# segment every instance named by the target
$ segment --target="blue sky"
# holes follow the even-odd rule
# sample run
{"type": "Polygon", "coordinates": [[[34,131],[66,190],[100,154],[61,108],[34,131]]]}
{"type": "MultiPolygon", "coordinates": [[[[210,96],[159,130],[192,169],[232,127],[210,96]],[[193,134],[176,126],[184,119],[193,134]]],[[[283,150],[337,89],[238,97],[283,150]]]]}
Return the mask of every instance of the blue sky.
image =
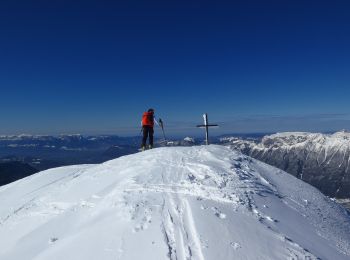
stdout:
{"type": "Polygon", "coordinates": [[[183,135],[197,133],[193,126],[202,121],[201,113],[207,112],[211,121],[220,123],[220,128],[214,133],[294,131],[332,131],[350,127],[349,95],[350,91],[350,4],[344,1],[127,1],[0,1],[0,85],[1,91],[0,114],[1,125],[0,134],[23,133],[46,134],[68,133],[138,135],[140,118],[143,111],[151,107],[156,108],[156,114],[164,120],[170,133],[183,135]]]}

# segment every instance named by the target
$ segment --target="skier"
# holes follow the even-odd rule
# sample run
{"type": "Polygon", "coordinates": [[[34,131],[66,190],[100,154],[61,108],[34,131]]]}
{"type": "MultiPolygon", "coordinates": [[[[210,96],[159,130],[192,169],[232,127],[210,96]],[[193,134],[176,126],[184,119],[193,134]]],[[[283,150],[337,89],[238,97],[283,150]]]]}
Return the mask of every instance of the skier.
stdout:
{"type": "Polygon", "coordinates": [[[149,144],[148,148],[151,149],[153,148],[153,140],[154,128],[154,124],[155,122],[158,126],[159,125],[154,115],[154,109],[150,108],[148,111],[143,113],[142,120],[141,124],[142,124],[143,139],[142,140],[141,150],[144,151],[146,148],[146,143],[148,137],[149,139],[149,144]]]}

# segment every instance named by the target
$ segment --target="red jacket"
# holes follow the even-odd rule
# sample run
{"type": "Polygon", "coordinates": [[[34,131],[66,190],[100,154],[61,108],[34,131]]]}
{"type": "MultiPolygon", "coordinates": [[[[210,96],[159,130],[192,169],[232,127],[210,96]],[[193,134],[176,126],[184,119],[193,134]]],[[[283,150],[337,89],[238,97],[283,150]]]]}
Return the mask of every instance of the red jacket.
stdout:
{"type": "Polygon", "coordinates": [[[152,112],[144,112],[142,118],[142,126],[147,126],[154,127],[154,113],[152,112]]]}

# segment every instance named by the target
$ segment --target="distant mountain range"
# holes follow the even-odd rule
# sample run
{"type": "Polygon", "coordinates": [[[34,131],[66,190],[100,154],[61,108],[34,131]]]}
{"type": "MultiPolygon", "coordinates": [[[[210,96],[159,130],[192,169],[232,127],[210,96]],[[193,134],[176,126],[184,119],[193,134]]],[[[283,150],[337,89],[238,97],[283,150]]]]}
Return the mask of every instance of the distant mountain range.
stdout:
{"type": "Polygon", "coordinates": [[[39,135],[0,135],[0,185],[3,185],[32,174],[32,173],[56,167],[77,164],[92,164],[99,163],[125,155],[136,152],[139,146],[139,137],[100,136],[66,135],[55,136],[39,135]]]}
{"type": "Polygon", "coordinates": [[[16,135],[6,136],[2,135],[0,138],[0,162],[19,161],[26,163],[39,170],[43,170],[54,167],[73,164],[88,163],[98,163],[121,156],[126,154],[125,150],[129,153],[136,152],[139,145],[139,137],[100,136],[66,135],[55,136],[33,135],[16,135]],[[124,147],[128,149],[118,149],[120,153],[116,152],[111,155],[106,151],[116,146],[124,147]]]}
{"type": "Polygon", "coordinates": [[[221,143],[231,146],[232,148],[240,151],[245,154],[279,168],[305,181],[321,190],[326,195],[337,198],[350,198],[350,133],[344,131],[332,134],[310,133],[299,132],[281,133],[265,136],[261,140],[253,139],[244,139],[233,137],[229,137],[221,138],[221,143]]]}

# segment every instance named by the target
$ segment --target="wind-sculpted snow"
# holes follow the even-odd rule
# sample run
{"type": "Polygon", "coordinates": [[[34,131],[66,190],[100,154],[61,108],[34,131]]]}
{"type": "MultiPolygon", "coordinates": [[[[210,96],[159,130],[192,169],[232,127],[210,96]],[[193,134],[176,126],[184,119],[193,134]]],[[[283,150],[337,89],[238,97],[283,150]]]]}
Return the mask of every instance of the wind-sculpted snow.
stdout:
{"type": "Polygon", "coordinates": [[[212,146],[161,148],[127,156],[98,165],[82,165],[58,168],[42,172],[0,188],[0,258],[9,260],[26,259],[44,260],[49,259],[186,259],[200,260],[211,259],[350,259],[350,219],[345,210],[322,195],[319,191],[282,171],[222,146],[212,146]]]}
{"type": "Polygon", "coordinates": [[[292,133],[281,133],[263,137],[261,142],[248,141],[235,138],[222,140],[224,143],[228,143],[234,148],[239,150],[248,155],[284,170],[318,188],[325,194],[332,197],[341,198],[350,198],[350,133],[344,132],[339,132],[331,135],[321,134],[290,132],[292,133]]]}

